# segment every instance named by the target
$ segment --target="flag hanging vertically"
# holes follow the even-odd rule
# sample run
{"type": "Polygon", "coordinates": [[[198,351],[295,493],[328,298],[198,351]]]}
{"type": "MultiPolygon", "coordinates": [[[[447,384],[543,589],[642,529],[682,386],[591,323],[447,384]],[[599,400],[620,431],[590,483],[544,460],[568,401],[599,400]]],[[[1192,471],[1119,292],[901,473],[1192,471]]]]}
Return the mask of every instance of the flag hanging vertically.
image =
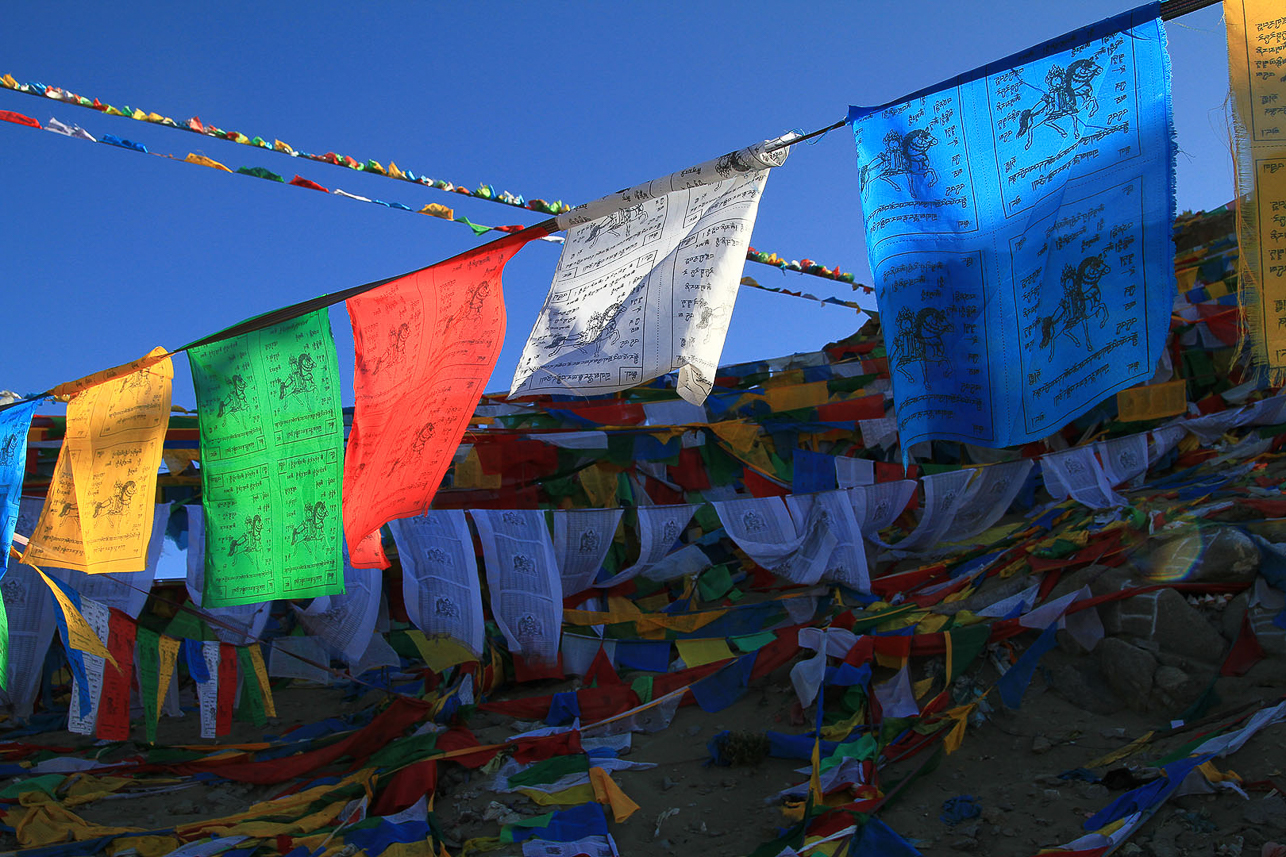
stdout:
{"type": "Polygon", "coordinates": [[[327,311],[321,310],[267,328],[188,350],[197,400],[201,445],[205,546],[204,607],[220,607],[288,598],[302,598],[342,592],[340,529],[343,423],[339,397],[338,367],[327,311]]]}
{"type": "Polygon", "coordinates": [[[30,422],[38,401],[31,401],[13,405],[0,412],[0,575],[4,575],[19,513],[21,491],[25,470],[30,422]]]}
{"type": "Polygon", "coordinates": [[[677,393],[692,404],[701,404],[711,389],[730,320],[761,195],[770,169],[785,162],[792,133],[617,193],[558,216],[558,225],[569,230],[549,294],[526,344],[511,385],[510,396],[553,393],[592,395],[627,389],[678,369],[677,393]]]}
{"type": "Polygon", "coordinates": [[[347,301],[355,342],[355,408],[344,467],[344,531],[354,568],[388,567],[377,531],[389,521],[425,513],[442,480],[498,358],[504,340],[505,312],[501,279],[505,265],[528,241],[546,234],[543,230],[527,230],[434,266],[406,275],[347,301]]]}
{"type": "Polygon", "coordinates": [[[1270,382],[1276,386],[1286,375],[1286,11],[1279,0],[1224,0],[1224,15],[1227,31],[1231,86],[1235,99],[1239,222],[1239,293],[1245,309],[1246,333],[1254,344],[1255,359],[1271,372],[1270,382]]]}
{"type": "Polygon", "coordinates": [[[134,364],[142,367],[86,388],[72,396],[67,408],[67,429],[45,505],[24,555],[23,562],[92,573],[135,572],[145,569],[155,507],[156,483],[170,411],[173,368],[164,348],[158,348],[134,364]]]}
{"type": "Polygon", "coordinates": [[[995,448],[1044,438],[1112,393],[1152,378],[1165,342],[1174,290],[1172,226],[1174,157],[1169,99],[1169,61],[1156,3],[1082,29],[879,108],[850,108],[858,153],[860,187],[871,266],[875,276],[903,449],[922,439],[949,438],[995,448]]]}

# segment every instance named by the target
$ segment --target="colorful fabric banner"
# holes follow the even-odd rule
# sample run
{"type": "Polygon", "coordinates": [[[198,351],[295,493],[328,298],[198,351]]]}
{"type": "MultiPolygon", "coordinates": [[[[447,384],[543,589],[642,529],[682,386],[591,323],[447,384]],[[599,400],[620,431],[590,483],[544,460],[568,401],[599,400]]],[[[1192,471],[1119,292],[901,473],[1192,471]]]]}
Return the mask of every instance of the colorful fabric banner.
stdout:
{"type": "Polygon", "coordinates": [[[16,404],[0,412],[0,577],[8,567],[8,556],[19,514],[20,498],[25,471],[31,418],[39,400],[16,404]]]}
{"type": "Polygon", "coordinates": [[[54,615],[55,607],[34,569],[16,563],[0,582],[0,589],[8,622],[5,647],[8,660],[4,690],[15,715],[20,718],[31,717],[40,687],[43,663],[56,626],[54,615]]]}
{"type": "Polygon", "coordinates": [[[479,579],[473,542],[463,510],[429,511],[421,516],[391,521],[390,525],[402,567],[403,599],[410,621],[426,635],[449,637],[465,645],[475,657],[482,655],[485,639],[485,628],[479,579]]]}
{"type": "Polygon", "coordinates": [[[271,327],[189,350],[189,356],[197,399],[201,442],[205,546],[203,606],[209,608],[261,602],[279,598],[303,598],[342,592],[340,513],[343,420],[340,407],[337,360],[327,312],[321,310],[271,327]]]}
{"type": "Polygon", "coordinates": [[[55,475],[42,513],[24,557],[23,562],[92,573],[135,572],[145,569],[155,506],[156,483],[170,411],[173,369],[164,349],[158,348],[140,362],[144,367],[77,392],[68,404],[66,435],[55,466],[55,475]]]}
{"type": "Polygon", "coordinates": [[[569,229],[550,292],[527,341],[513,379],[510,396],[553,393],[592,395],[626,389],[678,369],[678,394],[691,403],[701,404],[712,389],[760,199],[770,168],[784,164],[789,147],[767,151],[770,146],[788,142],[793,135],[765,142],[578,207],[558,218],[559,226],[569,229]]]}
{"type": "Polygon", "coordinates": [[[1174,150],[1169,102],[1170,70],[1156,3],[1082,29],[882,107],[849,109],[857,146],[868,248],[883,318],[903,450],[921,439],[948,438],[993,448],[1044,438],[1112,393],[1152,378],[1165,343],[1174,291],[1173,196],[1174,150]]]}
{"type": "Polygon", "coordinates": [[[444,476],[498,358],[505,332],[505,311],[501,278],[506,262],[530,240],[544,233],[538,231],[486,244],[477,251],[407,275],[347,301],[355,342],[355,409],[344,468],[344,531],[352,564],[357,568],[389,566],[378,539],[368,538],[389,521],[426,512],[444,476]]]}
{"type": "Polygon", "coordinates": [[[1227,30],[1230,78],[1235,103],[1237,124],[1239,223],[1239,282],[1249,336],[1254,344],[1256,359],[1270,369],[1274,385],[1286,378],[1286,73],[1286,17],[1278,0],[1224,0],[1224,16],[1227,30]]]}

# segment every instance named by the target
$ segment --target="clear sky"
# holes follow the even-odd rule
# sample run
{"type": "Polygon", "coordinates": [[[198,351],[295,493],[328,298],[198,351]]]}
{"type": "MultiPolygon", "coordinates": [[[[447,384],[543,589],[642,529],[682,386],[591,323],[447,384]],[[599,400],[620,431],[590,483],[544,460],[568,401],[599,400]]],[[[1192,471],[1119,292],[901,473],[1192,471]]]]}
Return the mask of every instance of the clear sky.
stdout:
{"type": "MultiPolygon", "coordinates": [[[[473,187],[485,183],[520,195],[580,203],[791,130],[809,131],[845,117],[848,105],[882,103],[1130,7],[1112,0],[1051,3],[1032,0],[764,3],[637,3],[223,2],[206,6],[168,2],[45,2],[12,4],[0,29],[0,72],[184,121],[190,117],[314,153],[333,151],[473,187]]],[[[6,300],[0,387],[30,393],[139,356],[158,344],[173,348],[262,311],[425,266],[480,243],[467,228],[435,219],[0,123],[0,292],[6,300]]],[[[851,133],[845,128],[796,149],[768,183],[752,242],[757,249],[843,268],[869,283],[851,133]]],[[[491,203],[0,90],[0,108],[135,140],[180,158],[195,150],[235,168],[252,165],[416,208],[439,201],[477,223],[530,225],[542,216],[491,203]]],[[[1218,5],[1167,24],[1173,68],[1180,210],[1218,207],[1233,196],[1224,103],[1228,81],[1225,37],[1218,5]]],[[[721,362],[728,363],[811,350],[854,331],[853,311],[742,288],[721,362]]],[[[557,262],[558,246],[537,241],[509,263],[504,284],[509,317],[506,344],[488,389],[506,389],[557,262]]],[[[846,285],[748,263],[746,272],[765,284],[848,297],[846,285]]],[[[351,403],[352,337],[342,304],[331,312],[347,404],[351,403]]],[[[185,358],[176,361],[175,404],[195,404],[185,358]]]]}

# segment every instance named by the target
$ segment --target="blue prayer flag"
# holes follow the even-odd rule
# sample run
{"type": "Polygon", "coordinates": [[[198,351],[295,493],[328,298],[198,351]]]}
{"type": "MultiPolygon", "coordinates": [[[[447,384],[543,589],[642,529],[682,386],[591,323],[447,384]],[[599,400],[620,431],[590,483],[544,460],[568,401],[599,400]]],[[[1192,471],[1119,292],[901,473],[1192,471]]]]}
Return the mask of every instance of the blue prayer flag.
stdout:
{"type": "Polygon", "coordinates": [[[0,412],[0,576],[6,570],[9,551],[12,542],[19,513],[20,498],[26,463],[28,435],[31,421],[37,402],[31,401],[11,406],[0,412]]]}
{"type": "Polygon", "coordinates": [[[859,181],[870,257],[893,380],[898,424],[903,450],[921,439],[953,439],[996,448],[1044,438],[1115,392],[1151,379],[1164,346],[1175,288],[1172,242],[1174,154],[1165,35],[1155,3],[1082,29],[879,108],[849,108],[858,151],[859,181]]]}

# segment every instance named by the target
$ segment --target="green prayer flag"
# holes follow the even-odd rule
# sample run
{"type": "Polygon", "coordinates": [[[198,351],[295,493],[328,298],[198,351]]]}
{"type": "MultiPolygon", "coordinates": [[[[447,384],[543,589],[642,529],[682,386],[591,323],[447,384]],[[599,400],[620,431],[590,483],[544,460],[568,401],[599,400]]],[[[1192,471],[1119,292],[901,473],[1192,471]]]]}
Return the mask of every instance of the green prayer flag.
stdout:
{"type": "Polygon", "coordinates": [[[952,674],[948,678],[948,682],[952,681],[967,669],[984,649],[991,633],[991,625],[986,623],[951,629],[949,633],[952,645],[952,674]]]}
{"type": "Polygon", "coordinates": [[[508,778],[509,788],[553,783],[570,773],[587,773],[589,769],[589,757],[583,753],[555,756],[538,762],[508,778]]]}
{"type": "Polygon", "coordinates": [[[159,648],[160,634],[140,625],[136,633],[136,650],[135,661],[139,676],[139,693],[143,705],[146,736],[149,743],[155,743],[156,739],[159,714],[157,706],[160,662],[160,653],[159,648]]]}
{"type": "Polygon", "coordinates": [[[240,670],[242,682],[242,709],[246,712],[251,723],[260,727],[266,724],[267,720],[266,710],[262,691],[250,652],[248,647],[236,647],[240,670]]]}
{"type": "Polygon", "coordinates": [[[327,312],[320,310],[268,328],[191,349],[189,355],[198,404],[206,535],[204,607],[218,607],[343,593],[340,508],[342,473],[343,421],[340,407],[337,360],[327,312]]]}
{"type": "Polygon", "coordinates": [[[776,641],[776,635],[770,631],[763,631],[755,634],[736,636],[729,638],[734,646],[743,653],[749,653],[758,650],[764,646],[776,641]]]}
{"type": "Polygon", "coordinates": [[[710,568],[701,573],[698,579],[698,588],[703,601],[712,601],[722,598],[733,586],[731,575],[727,564],[722,564],[710,568]]]}
{"type": "Polygon", "coordinates": [[[654,691],[654,676],[648,675],[635,677],[631,685],[631,689],[635,692],[639,699],[641,704],[646,704],[652,700],[654,691]]]}

